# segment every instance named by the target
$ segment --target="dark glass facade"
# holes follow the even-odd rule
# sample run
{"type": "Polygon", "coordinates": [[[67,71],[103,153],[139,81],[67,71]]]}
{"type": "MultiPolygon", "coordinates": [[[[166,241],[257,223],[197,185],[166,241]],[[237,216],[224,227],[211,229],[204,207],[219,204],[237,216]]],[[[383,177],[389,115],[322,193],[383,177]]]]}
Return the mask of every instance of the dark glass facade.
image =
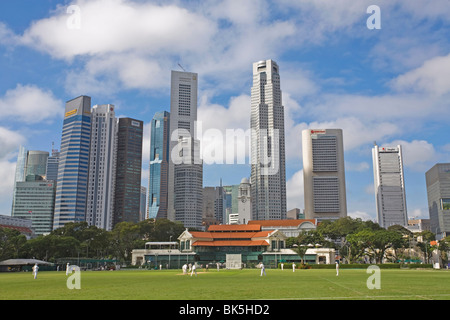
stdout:
{"type": "Polygon", "coordinates": [[[140,216],[141,179],[142,163],[143,127],[143,121],[127,118],[120,118],[118,124],[117,156],[116,171],[115,203],[114,208],[114,225],[121,222],[140,222],[140,216]]]}

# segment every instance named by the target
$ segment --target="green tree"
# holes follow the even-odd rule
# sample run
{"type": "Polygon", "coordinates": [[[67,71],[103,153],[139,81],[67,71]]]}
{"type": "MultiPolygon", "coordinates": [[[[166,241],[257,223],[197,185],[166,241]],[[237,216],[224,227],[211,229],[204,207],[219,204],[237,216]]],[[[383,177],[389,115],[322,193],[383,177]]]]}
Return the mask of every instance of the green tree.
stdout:
{"type": "Polygon", "coordinates": [[[437,247],[430,244],[432,243],[430,242],[435,241],[435,234],[430,231],[424,231],[419,234],[419,235],[422,239],[423,240],[419,242],[418,241],[417,246],[422,252],[424,254],[426,263],[430,263],[429,262],[432,256],[433,250],[437,247]]]}
{"type": "Polygon", "coordinates": [[[121,260],[126,262],[130,262],[132,257],[131,253],[133,249],[137,248],[142,246],[142,240],[139,232],[139,228],[137,224],[129,222],[123,222],[116,224],[111,233],[110,244],[115,257],[121,260]]]}
{"type": "Polygon", "coordinates": [[[5,228],[0,227],[0,261],[15,258],[19,258],[19,253],[26,242],[26,237],[18,231],[13,229],[5,228]]]}
{"type": "Polygon", "coordinates": [[[444,265],[448,264],[448,253],[450,250],[450,236],[447,236],[447,237],[439,241],[438,247],[439,253],[441,260],[444,265]]]}
{"type": "Polygon", "coordinates": [[[367,248],[371,247],[374,235],[374,231],[367,229],[352,233],[346,236],[346,246],[347,250],[345,255],[349,263],[353,263],[366,254],[372,257],[372,252],[370,251],[365,252],[367,248]]]}
{"type": "Polygon", "coordinates": [[[167,219],[157,219],[155,223],[154,231],[151,238],[151,241],[163,241],[176,240],[178,237],[185,229],[181,222],[174,222],[167,219]]]}
{"type": "Polygon", "coordinates": [[[42,235],[36,238],[29,240],[26,244],[24,250],[24,255],[29,258],[34,258],[47,261],[56,261],[56,259],[63,257],[71,257],[78,256],[80,249],[80,243],[75,237],[71,236],[58,236],[51,234],[44,236],[42,235]]]}
{"type": "Polygon", "coordinates": [[[363,243],[365,239],[355,236],[351,236],[363,230],[375,231],[382,229],[378,224],[371,221],[364,221],[358,218],[345,217],[334,221],[324,221],[317,227],[317,231],[326,239],[330,239],[337,243],[340,243],[339,250],[340,255],[346,258],[350,263],[355,261],[363,255],[365,248],[363,243]]]}
{"type": "Polygon", "coordinates": [[[294,244],[293,247],[293,249],[299,256],[301,260],[301,264],[303,265],[304,264],[304,260],[306,253],[306,252],[308,249],[307,245],[298,244],[294,244]]]}
{"type": "Polygon", "coordinates": [[[403,240],[402,234],[400,232],[389,230],[383,229],[373,231],[373,235],[370,242],[372,251],[373,250],[375,258],[377,263],[382,263],[387,249],[392,248],[398,247],[402,246],[403,240]]]}

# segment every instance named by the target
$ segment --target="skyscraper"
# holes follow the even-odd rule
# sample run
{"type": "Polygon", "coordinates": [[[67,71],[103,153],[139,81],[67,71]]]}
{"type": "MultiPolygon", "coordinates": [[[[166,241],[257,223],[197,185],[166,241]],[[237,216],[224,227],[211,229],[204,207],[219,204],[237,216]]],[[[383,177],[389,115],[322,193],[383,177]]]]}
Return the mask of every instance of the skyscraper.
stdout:
{"type": "Polygon", "coordinates": [[[36,234],[40,235],[48,233],[52,231],[55,201],[55,181],[45,181],[47,174],[46,166],[49,153],[44,151],[28,151],[20,147],[16,171],[16,177],[14,187],[12,210],[12,216],[18,218],[31,220],[32,226],[36,234]]]}
{"type": "Polygon", "coordinates": [[[62,133],[60,157],[58,172],[58,179],[55,202],[55,210],[53,228],[56,229],[62,227],[69,222],[78,222],[85,221],[86,217],[85,213],[88,181],[89,160],[91,125],[91,98],[86,96],[81,96],[66,103],[64,120],[62,133]]]}
{"type": "Polygon", "coordinates": [[[47,162],[46,175],[47,180],[51,180],[57,182],[58,173],[59,159],[59,151],[55,149],[52,149],[52,155],[48,158],[47,162]]]}
{"type": "Polygon", "coordinates": [[[30,150],[28,152],[26,164],[26,168],[25,178],[30,175],[33,176],[39,176],[43,178],[44,180],[46,177],[46,173],[47,161],[49,156],[49,152],[43,151],[34,151],[30,150]]]}
{"type": "Polygon", "coordinates": [[[171,76],[171,96],[170,119],[170,151],[168,195],[168,219],[183,222],[185,227],[202,228],[203,169],[202,162],[200,158],[200,144],[195,135],[195,124],[197,120],[197,106],[198,76],[196,73],[172,71],[171,76]]]}
{"type": "Polygon", "coordinates": [[[304,188],[305,218],[323,220],[327,219],[334,220],[347,216],[345,174],[343,136],[341,129],[312,129],[312,130],[302,130],[303,173],[304,175],[304,188]]]}
{"type": "Polygon", "coordinates": [[[450,233],[450,163],[439,163],[426,172],[426,181],[430,222],[431,232],[432,232],[438,235],[438,239],[448,236],[450,233]]]}
{"type": "Polygon", "coordinates": [[[26,166],[27,160],[28,151],[22,146],[20,146],[17,161],[15,173],[15,182],[24,181],[25,181],[26,166]]]}
{"type": "Polygon", "coordinates": [[[407,213],[403,164],[402,149],[400,145],[396,147],[379,147],[376,143],[372,150],[374,173],[374,182],[376,202],[377,216],[378,224],[382,227],[387,228],[392,225],[396,225],[407,226],[407,213]]]}
{"type": "Polygon", "coordinates": [[[55,199],[55,183],[54,181],[36,180],[30,180],[33,175],[29,175],[30,179],[26,181],[22,181],[16,182],[13,201],[12,216],[18,218],[31,220],[32,227],[37,235],[49,234],[52,230],[54,213],[55,199]]]}
{"type": "Polygon", "coordinates": [[[222,186],[216,187],[203,187],[203,221],[205,225],[218,224],[224,224],[226,221],[226,199],[224,190],[222,186]]]}
{"type": "Polygon", "coordinates": [[[143,121],[129,118],[120,118],[118,122],[117,157],[114,215],[114,225],[120,222],[132,222],[136,223],[141,221],[140,212],[142,157],[143,131],[143,121]]]}
{"type": "Polygon", "coordinates": [[[170,113],[166,111],[161,112],[157,112],[154,116],[151,123],[151,130],[149,178],[148,206],[147,215],[149,219],[158,219],[163,218],[167,219],[168,203],[168,181],[169,163],[170,121],[170,113]]]}
{"type": "Polygon", "coordinates": [[[280,81],[279,67],[273,60],[266,60],[253,63],[253,86],[251,90],[251,176],[252,220],[286,219],[286,185],[285,152],[284,111],[280,81]]]}
{"type": "Polygon", "coordinates": [[[88,194],[86,205],[86,220],[89,225],[93,225],[106,230],[111,230],[113,225],[113,218],[115,187],[116,169],[117,139],[117,122],[113,105],[108,104],[106,105],[97,105],[92,108],[92,122],[90,152],[89,165],[88,194]]]}

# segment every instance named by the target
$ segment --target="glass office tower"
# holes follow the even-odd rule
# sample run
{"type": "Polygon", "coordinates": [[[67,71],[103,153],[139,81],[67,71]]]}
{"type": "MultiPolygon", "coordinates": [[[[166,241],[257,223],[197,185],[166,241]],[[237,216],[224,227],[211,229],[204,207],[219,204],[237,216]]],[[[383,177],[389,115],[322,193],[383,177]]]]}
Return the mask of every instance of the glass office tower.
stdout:
{"type": "Polygon", "coordinates": [[[170,113],[166,111],[155,113],[151,123],[151,130],[149,178],[148,207],[147,218],[152,219],[167,218],[168,192],[169,149],[170,113]]]}
{"type": "Polygon", "coordinates": [[[141,203],[141,182],[142,160],[143,132],[143,121],[129,118],[119,118],[118,123],[117,153],[116,174],[115,201],[114,210],[114,225],[120,222],[132,222],[136,223],[141,221],[140,207],[141,203]]]}
{"type": "Polygon", "coordinates": [[[63,125],[58,173],[58,182],[56,192],[53,230],[62,227],[69,222],[78,222],[85,221],[86,202],[88,181],[89,158],[91,127],[91,98],[86,96],[82,96],[66,102],[65,115],[63,125]]]}

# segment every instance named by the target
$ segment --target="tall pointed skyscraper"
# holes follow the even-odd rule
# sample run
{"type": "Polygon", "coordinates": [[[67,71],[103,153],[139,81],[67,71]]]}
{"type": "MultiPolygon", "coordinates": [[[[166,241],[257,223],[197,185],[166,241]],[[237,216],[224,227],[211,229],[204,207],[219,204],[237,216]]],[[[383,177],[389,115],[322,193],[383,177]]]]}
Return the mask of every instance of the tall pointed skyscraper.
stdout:
{"type": "Polygon", "coordinates": [[[62,133],[60,157],[58,171],[58,180],[56,192],[53,230],[62,227],[69,222],[78,222],[85,221],[86,217],[86,206],[88,182],[89,157],[91,138],[91,98],[86,96],[81,96],[66,103],[65,114],[62,133]]]}
{"type": "Polygon", "coordinates": [[[252,220],[259,220],[286,219],[286,186],[285,153],[284,108],[282,102],[279,68],[276,62],[272,60],[266,60],[253,63],[253,86],[251,90],[251,175],[252,220]]]}
{"type": "Polygon", "coordinates": [[[170,154],[168,188],[168,219],[183,222],[185,227],[198,228],[202,228],[203,174],[203,168],[199,152],[199,142],[195,136],[195,124],[197,120],[197,104],[198,76],[196,73],[172,71],[171,78],[170,134],[170,154]]]}

